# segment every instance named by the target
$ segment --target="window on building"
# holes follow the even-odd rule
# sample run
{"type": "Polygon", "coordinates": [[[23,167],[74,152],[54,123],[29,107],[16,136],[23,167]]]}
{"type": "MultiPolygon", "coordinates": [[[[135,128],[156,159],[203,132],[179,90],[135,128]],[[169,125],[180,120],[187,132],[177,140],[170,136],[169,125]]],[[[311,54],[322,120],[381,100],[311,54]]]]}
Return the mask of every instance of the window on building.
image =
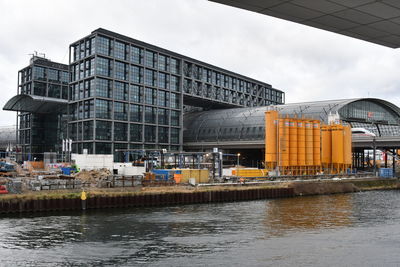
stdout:
{"type": "Polygon", "coordinates": [[[114,99],[117,100],[123,100],[127,101],[128,99],[128,88],[127,90],[128,84],[123,83],[121,82],[117,82],[117,80],[114,84],[114,99]]]}
{"type": "Polygon", "coordinates": [[[156,72],[152,70],[146,69],[145,72],[145,85],[151,86],[155,86],[156,74],[156,72]]]}
{"type": "Polygon", "coordinates": [[[180,91],[179,88],[179,77],[172,75],[170,77],[171,82],[170,80],[170,89],[173,91],[180,91]]]}
{"type": "Polygon", "coordinates": [[[112,102],[108,100],[96,99],[96,103],[95,107],[96,113],[96,118],[111,119],[112,103],[112,102]]]}
{"type": "Polygon", "coordinates": [[[64,71],[61,71],[60,73],[60,77],[61,83],[66,84],[70,83],[69,82],[69,73],[64,71]]]}
{"type": "Polygon", "coordinates": [[[143,53],[143,49],[135,46],[131,46],[131,62],[135,63],[136,64],[142,64],[143,53]]]}
{"type": "Polygon", "coordinates": [[[122,62],[116,61],[115,64],[115,78],[118,79],[123,80],[127,80],[127,69],[128,65],[122,62]]]}
{"type": "Polygon", "coordinates": [[[169,121],[169,110],[165,109],[158,109],[158,123],[162,125],[168,125],[169,121]]]}
{"type": "Polygon", "coordinates": [[[178,111],[171,110],[171,125],[174,126],[179,126],[180,124],[180,112],[178,111]]]}
{"type": "Polygon", "coordinates": [[[35,95],[42,96],[46,96],[46,83],[36,82],[34,82],[33,93],[35,95]]]}
{"type": "Polygon", "coordinates": [[[84,119],[93,118],[94,116],[94,100],[92,99],[90,100],[84,101],[84,119]]]}
{"type": "Polygon", "coordinates": [[[83,124],[83,140],[92,140],[93,138],[93,121],[84,121],[83,124]]]}
{"type": "Polygon", "coordinates": [[[148,123],[156,123],[156,108],[152,107],[145,107],[145,122],[148,123]]]}
{"type": "Polygon", "coordinates": [[[157,94],[155,93],[157,93],[155,89],[151,88],[145,88],[145,103],[148,104],[155,105],[156,103],[157,94]]]}
{"type": "Polygon", "coordinates": [[[37,66],[34,66],[33,68],[33,72],[34,76],[33,76],[35,80],[42,80],[42,81],[46,80],[45,72],[45,68],[37,66]]]}
{"type": "Polygon", "coordinates": [[[130,101],[133,102],[141,102],[141,97],[143,93],[143,89],[142,87],[137,85],[132,85],[132,83],[129,87],[130,93],[129,91],[130,97],[130,101]]]}
{"type": "Polygon", "coordinates": [[[142,120],[142,113],[143,111],[142,106],[133,104],[130,104],[130,121],[135,122],[141,122],[142,120]]]}
{"type": "Polygon", "coordinates": [[[114,46],[114,57],[118,58],[119,59],[126,60],[126,45],[124,43],[117,41],[115,41],[114,46]]]}
{"type": "MultiPolygon", "coordinates": [[[[111,122],[107,121],[103,121],[97,120],[96,123],[96,140],[111,140],[112,126],[111,122]]],[[[97,150],[96,153],[98,153],[97,150]]]]}
{"type": "Polygon", "coordinates": [[[122,120],[127,121],[128,119],[128,112],[127,107],[128,109],[128,104],[120,102],[114,102],[114,119],[117,120],[122,120]]]}
{"type": "Polygon", "coordinates": [[[157,101],[159,106],[164,107],[168,107],[169,103],[168,102],[169,95],[168,92],[162,90],[158,90],[158,94],[157,101]]]}
{"type": "Polygon", "coordinates": [[[110,80],[99,78],[97,78],[96,83],[96,96],[100,97],[111,98],[112,98],[112,81],[110,80]]]}
{"type": "Polygon", "coordinates": [[[168,78],[167,74],[159,72],[158,75],[158,87],[165,89],[167,89],[168,79],[168,78]]]}
{"type": "Polygon", "coordinates": [[[96,142],[95,145],[96,150],[96,154],[111,154],[112,143],[106,143],[100,142],[96,142]]]}
{"type": "Polygon", "coordinates": [[[142,140],[142,130],[143,126],[139,124],[130,124],[130,142],[141,142],[142,140]]]}
{"type": "Polygon", "coordinates": [[[127,141],[128,135],[128,125],[129,124],[125,123],[114,122],[114,141],[127,141]]]}
{"type": "Polygon", "coordinates": [[[179,95],[174,93],[171,93],[170,96],[170,100],[171,108],[175,108],[176,109],[180,108],[180,102],[179,95]]]}
{"type": "Polygon", "coordinates": [[[161,55],[158,56],[158,69],[164,71],[168,71],[168,57],[164,55],[159,54],[161,55]]]}
{"type": "Polygon", "coordinates": [[[68,98],[68,87],[66,86],[62,86],[62,91],[61,95],[62,99],[63,99],[67,100],[68,98]]]}
{"type": "Polygon", "coordinates": [[[60,98],[61,94],[61,86],[59,85],[53,84],[49,84],[48,95],[48,97],[59,98],[60,98]]]}
{"type": "Polygon", "coordinates": [[[150,126],[146,125],[145,128],[145,142],[156,142],[156,127],[154,126],[150,126]]]}
{"type": "Polygon", "coordinates": [[[142,83],[143,77],[143,69],[144,68],[132,65],[131,64],[130,77],[130,81],[136,83],[142,83]]]}
{"type": "Polygon", "coordinates": [[[97,38],[96,36],[96,51],[97,53],[110,56],[111,54],[111,40],[108,38],[102,36],[98,36],[97,38]]]}
{"type": "Polygon", "coordinates": [[[171,143],[174,144],[179,144],[179,140],[180,134],[179,135],[180,130],[177,128],[171,128],[171,143]]]}
{"type": "Polygon", "coordinates": [[[171,58],[170,61],[170,69],[171,73],[175,74],[179,74],[180,73],[179,60],[174,58],[171,58]]]}
{"type": "Polygon", "coordinates": [[[145,53],[145,66],[148,67],[155,68],[156,66],[155,67],[156,57],[156,53],[152,52],[153,51],[146,50],[145,53]]]}
{"type": "Polygon", "coordinates": [[[54,69],[47,69],[48,76],[48,80],[52,82],[59,82],[59,74],[58,76],[59,71],[54,69]]]}
{"type": "Polygon", "coordinates": [[[97,58],[97,63],[96,74],[99,75],[110,77],[112,77],[112,71],[111,67],[112,61],[108,59],[100,57],[97,58]]]}
{"type": "Polygon", "coordinates": [[[158,142],[161,143],[168,143],[169,135],[169,129],[166,127],[158,127],[158,142]]]}

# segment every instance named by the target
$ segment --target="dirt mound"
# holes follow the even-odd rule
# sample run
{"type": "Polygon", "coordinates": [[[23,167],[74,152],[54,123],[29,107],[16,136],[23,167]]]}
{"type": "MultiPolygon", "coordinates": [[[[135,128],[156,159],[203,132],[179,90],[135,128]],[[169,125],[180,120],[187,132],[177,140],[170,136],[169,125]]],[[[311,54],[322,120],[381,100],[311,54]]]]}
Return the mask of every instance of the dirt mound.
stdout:
{"type": "Polygon", "coordinates": [[[83,170],[78,173],[75,175],[75,179],[79,179],[83,182],[93,183],[91,184],[97,183],[102,180],[106,179],[107,177],[112,175],[112,173],[107,169],[100,169],[98,170],[92,170],[86,171],[88,170],[83,170]]]}

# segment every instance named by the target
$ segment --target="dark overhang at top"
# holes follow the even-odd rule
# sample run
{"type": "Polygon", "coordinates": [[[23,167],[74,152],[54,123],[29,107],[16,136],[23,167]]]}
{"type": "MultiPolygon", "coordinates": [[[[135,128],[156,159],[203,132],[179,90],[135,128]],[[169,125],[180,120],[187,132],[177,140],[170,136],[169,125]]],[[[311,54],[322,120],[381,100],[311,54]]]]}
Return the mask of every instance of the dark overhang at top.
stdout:
{"type": "Polygon", "coordinates": [[[33,95],[21,94],[13,97],[4,105],[3,110],[11,111],[15,111],[37,113],[41,114],[50,113],[58,113],[63,111],[68,105],[68,101],[63,99],[52,98],[33,95]]]}
{"type": "Polygon", "coordinates": [[[394,48],[400,47],[400,1],[396,0],[208,0],[215,2],[240,8],[283,19],[318,28],[389,47],[394,48]]]}

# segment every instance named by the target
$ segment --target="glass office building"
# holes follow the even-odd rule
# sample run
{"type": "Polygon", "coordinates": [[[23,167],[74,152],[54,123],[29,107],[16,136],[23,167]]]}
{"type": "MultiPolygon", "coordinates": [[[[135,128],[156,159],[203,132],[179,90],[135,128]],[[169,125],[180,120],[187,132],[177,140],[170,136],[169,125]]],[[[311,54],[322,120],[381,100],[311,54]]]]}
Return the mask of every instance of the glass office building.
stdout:
{"type": "Polygon", "coordinates": [[[191,106],[209,109],[261,106],[284,103],[284,93],[271,87],[270,85],[205,63],[116,33],[101,29],[97,29],[88,36],[70,45],[70,71],[71,75],[69,97],[69,136],[73,141],[73,152],[80,153],[86,148],[89,153],[102,154],[109,154],[118,149],[165,149],[175,151],[182,150],[183,138],[183,114],[184,106],[191,106]]]}
{"type": "Polygon", "coordinates": [[[44,152],[57,152],[61,150],[61,140],[67,137],[67,116],[69,73],[69,69],[68,65],[53,62],[45,58],[34,55],[31,59],[29,65],[18,72],[18,88],[17,95],[10,99],[6,104],[3,109],[8,110],[17,111],[17,130],[18,134],[17,147],[20,156],[19,160],[32,160],[35,158],[41,159],[44,152]]]}

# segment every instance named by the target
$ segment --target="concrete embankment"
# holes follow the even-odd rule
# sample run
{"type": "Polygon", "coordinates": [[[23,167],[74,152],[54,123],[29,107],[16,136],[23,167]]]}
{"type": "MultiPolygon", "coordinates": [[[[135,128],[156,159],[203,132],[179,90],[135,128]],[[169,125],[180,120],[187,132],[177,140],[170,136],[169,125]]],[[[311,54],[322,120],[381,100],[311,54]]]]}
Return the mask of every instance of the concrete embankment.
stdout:
{"type": "Polygon", "coordinates": [[[352,179],[334,180],[312,181],[295,181],[291,182],[288,186],[294,189],[294,193],[296,196],[313,195],[333,194],[340,193],[347,193],[363,191],[372,190],[391,190],[400,188],[400,183],[399,179],[395,178],[391,179],[371,178],[366,178],[364,179],[352,179]]]}
{"type": "Polygon", "coordinates": [[[243,201],[260,199],[292,197],[294,196],[293,188],[275,186],[269,187],[264,186],[250,187],[209,188],[193,189],[184,189],[178,188],[174,190],[166,188],[155,188],[151,191],[131,192],[89,192],[85,201],[81,201],[81,193],[73,193],[65,194],[61,193],[32,195],[28,196],[15,195],[0,198],[0,213],[44,212],[45,211],[74,210],[105,208],[132,207],[144,207],[188,204],[243,201]]]}
{"type": "Polygon", "coordinates": [[[13,213],[36,212],[108,208],[129,207],[144,207],[208,203],[241,201],[276,198],[284,198],[297,196],[331,194],[340,193],[346,193],[370,190],[391,190],[400,188],[400,183],[398,179],[380,179],[370,178],[368,179],[352,179],[313,181],[299,181],[267,183],[256,185],[220,186],[195,188],[191,187],[183,187],[127,188],[123,191],[114,189],[98,191],[88,191],[86,200],[82,200],[81,192],[77,191],[73,192],[60,191],[49,193],[6,195],[0,196],[0,213],[13,213]]]}

